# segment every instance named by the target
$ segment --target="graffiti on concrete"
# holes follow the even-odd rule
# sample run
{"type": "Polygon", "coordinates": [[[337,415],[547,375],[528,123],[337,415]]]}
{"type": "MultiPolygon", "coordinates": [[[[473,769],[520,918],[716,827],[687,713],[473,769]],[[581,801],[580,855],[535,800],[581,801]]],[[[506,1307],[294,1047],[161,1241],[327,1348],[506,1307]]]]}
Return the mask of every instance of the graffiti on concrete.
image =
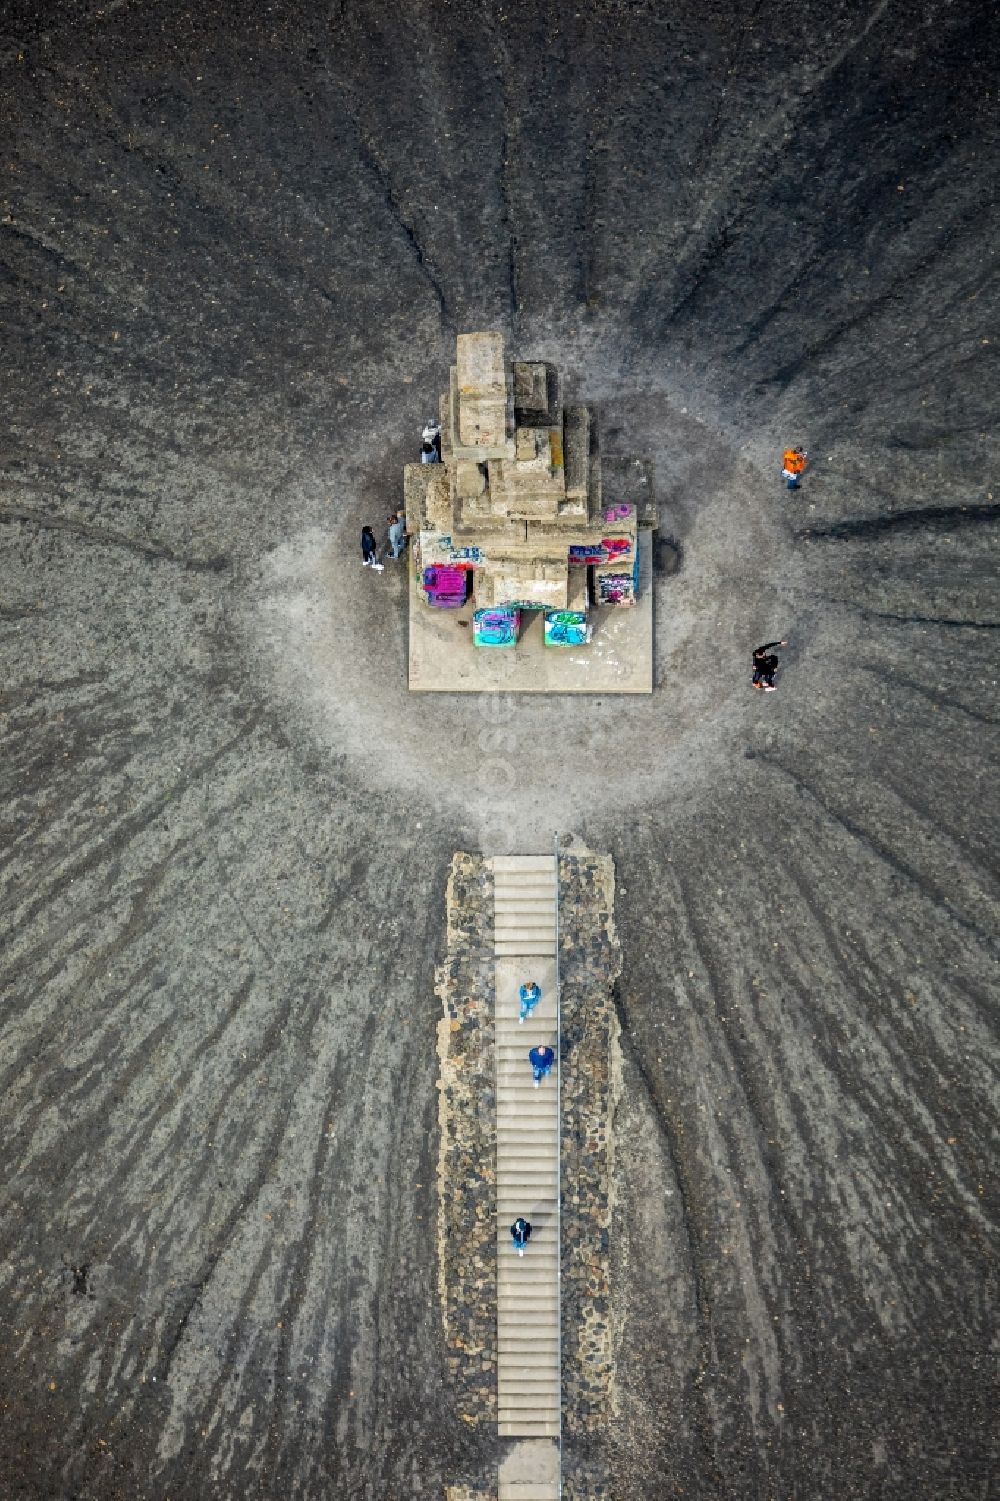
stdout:
{"type": "Polygon", "coordinates": [[[603,604],[619,604],[634,598],[634,586],[632,573],[609,573],[597,575],[597,579],[599,602],[603,604]]]}
{"type": "Polygon", "coordinates": [[[505,647],[514,646],[517,641],[520,618],[519,611],[515,608],[482,608],[473,612],[473,645],[487,647],[505,647]]]}
{"type": "Polygon", "coordinates": [[[574,544],[569,547],[569,562],[571,566],[602,564],[615,561],[628,555],[631,549],[631,541],[627,538],[606,537],[601,539],[600,543],[588,544],[574,544]]]}
{"type": "Polygon", "coordinates": [[[555,647],[563,647],[585,645],[591,638],[591,631],[587,624],[585,613],[576,611],[551,611],[546,613],[544,624],[544,645],[555,647]]]}

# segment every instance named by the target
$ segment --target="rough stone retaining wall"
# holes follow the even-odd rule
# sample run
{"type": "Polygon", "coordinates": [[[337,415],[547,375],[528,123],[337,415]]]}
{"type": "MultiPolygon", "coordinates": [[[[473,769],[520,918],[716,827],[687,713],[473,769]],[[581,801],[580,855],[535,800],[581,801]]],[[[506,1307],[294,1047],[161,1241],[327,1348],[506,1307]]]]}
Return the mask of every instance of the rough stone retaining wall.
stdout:
{"type": "Polygon", "coordinates": [[[610,1296],[610,1236],[612,1212],[612,1128],[617,1100],[618,1021],[612,991],[622,965],[614,921],[614,870],[612,858],[582,851],[560,854],[560,971],[562,1014],[562,1335],[563,1363],[564,1497],[594,1500],[605,1493],[572,1440],[595,1436],[608,1425],[614,1400],[614,1343],[610,1296]]]}
{"type": "Polygon", "coordinates": [[[497,1421],[496,1345],[496,1146],[494,1028],[493,876],[483,858],[461,853],[454,855],[447,891],[447,957],[437,971],[435,988],[445,1013],[438,1025],[439,1080],[438,1247],[439,1290],[449,1370],[458,1392],[461,1418],[473,1427],[497,1421]]]}

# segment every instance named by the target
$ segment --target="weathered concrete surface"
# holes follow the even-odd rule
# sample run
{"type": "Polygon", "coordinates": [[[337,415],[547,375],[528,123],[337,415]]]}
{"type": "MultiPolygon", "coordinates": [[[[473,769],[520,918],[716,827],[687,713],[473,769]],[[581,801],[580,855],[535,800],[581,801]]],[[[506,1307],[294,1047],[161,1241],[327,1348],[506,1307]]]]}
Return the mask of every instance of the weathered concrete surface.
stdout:
{"type": "MultiPolygon", "coordinates": [[[[474,648],[472,641],[472,600],[458,610],[432,609],[421,600],[409,559],[408,681],[411,692],[483,692],[602,695],[651,693],[654,681],[653,567],[651,559],[652,533],[643,531],[639,591],[634,605],[627,607],[592,607],[587,616],[594,635],[588,645],[577,648],[545,647],[542,611],[522,611],[520,635],[514,648],[474,648]]],[[[332,629],[326,647],[332,656],[339,650],[332,629]]]]}
{"type": "Polygon", "coordinates": [[[3,9],[0,248],[5,410],[0,488],[3,672],[3,942],[0,1490],[16,1498],[414,1498],[480,1465],[447,1375],[435,1271],[435,964],[448,859],[456,848],[547,849],[555,826],[613,852],[619,879],[627,1162],[619,1189],[620,1322],[633,1380],[600,1453],[618,1496],[984,1496],[990,1460],[994,1035],[996,610],[990,550],[996,539],[995,7],[971,0],[536,5],[114,5],[18,4],[3,9]],[[568,369],[567,399],[596,399],[604,447],[653,464],[667,532],[656,589],[658,689],[649,699],[511,701],[407,695],[404,581],[333,566],[364,520],[383,523],[462,327],[502,327],[515,348],[568,369]],[[778,694],[748,692],[750,647],[789,634],[778,694]],[[792,440],[814,459],[800,496],[779,488],[778,454],[792,440]]]}

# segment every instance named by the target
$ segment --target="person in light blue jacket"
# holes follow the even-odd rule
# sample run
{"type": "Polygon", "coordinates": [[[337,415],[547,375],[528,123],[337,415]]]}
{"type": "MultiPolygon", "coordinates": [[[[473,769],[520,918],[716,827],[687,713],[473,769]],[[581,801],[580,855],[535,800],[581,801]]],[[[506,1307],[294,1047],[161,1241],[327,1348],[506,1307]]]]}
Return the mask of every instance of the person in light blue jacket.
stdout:
{"type": "Polygon", "coordinates": [[[529,1017],[541,998],[542,991],[535,981],[527,981],[519,986],[519,1023],[522,1024],[529,1017]]]}

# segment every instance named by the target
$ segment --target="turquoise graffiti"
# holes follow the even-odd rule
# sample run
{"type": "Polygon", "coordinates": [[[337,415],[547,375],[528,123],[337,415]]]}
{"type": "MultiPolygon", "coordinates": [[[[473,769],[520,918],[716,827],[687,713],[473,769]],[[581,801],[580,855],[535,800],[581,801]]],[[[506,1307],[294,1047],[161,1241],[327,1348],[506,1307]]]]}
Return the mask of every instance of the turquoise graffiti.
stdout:
{"type": "Polygon", "coordinates": [[[585,616],[582,612],[572,611],[551,611],[546,613],[544,624],[544,645],[555,647],[567,647],[583,645],[589,641],[590,633],[585,616]]]}
{"type": "Polygon", "coordinates": [[[510,647],[516,645],[520,620],[519,610],[512,608],[482,608],[473,612],[473,641],[475,646],[488,647],[510,647]]]}

